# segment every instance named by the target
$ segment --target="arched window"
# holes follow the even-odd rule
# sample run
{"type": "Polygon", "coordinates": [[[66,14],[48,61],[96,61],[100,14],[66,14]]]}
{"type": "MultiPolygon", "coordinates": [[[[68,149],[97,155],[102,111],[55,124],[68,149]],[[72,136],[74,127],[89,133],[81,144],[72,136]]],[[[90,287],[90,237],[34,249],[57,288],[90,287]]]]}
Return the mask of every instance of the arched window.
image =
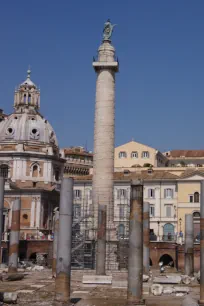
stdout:
{"type": "Polygon", "coordinates": [[[23,101],[25,104],[26,102],[26,94],[24,94],[23,101]]]}
{"type": "Polygon", "coordinates": [[[173,225],[170,223],[166,223],[163,228],[164,241],[172,241],[174,238],[174,225],[173,225]]]}
{"type": "Polygon", "coordinates": [[[197,211],[193,213],[193,218],[200,218],[200,212],[197,212],[197,211]]]}
{"type": "Polygon", "coordinates": [[[200,193],[196,192],[194,194],[194,201],[195,203],[199,203],[199,194],[200,193]]]}
{"type": "Polygon", "coordinates": [[[137,151],[133,151],[131,154],[131,158],[138,158],[138,152],[137,151]]]}
{"type": "Polygon", "coordinates": [[[9,169],[8,165],[1,165],[0,168],[0,177],[8,178],[8,173],[9,169]]]}
{"type": "Polygon", "coordinates": [[[36,165],[33,165],[32,170],[32,177],[38,177],[39,172],[39,168],[38,165],[34,164],[36,165]]]}
{"type": "Polygon", "coordinates": [[[31,94],[29,94],[28,97],[28,103],[32,102],[31,101],[31,94]]]}
{"type": "Polygon", "coordinates": [[[118,237],[119,239],[124,238],[125,230],[125,228],[123,224],[120,224],[118,227],[118,237]]]}
{"type": "Polygon", "coordinates": [[[127,157],[127,153],[125,151],[121,151],[120,153],[119,151],[119,158],[126,158],[127,157]]]}

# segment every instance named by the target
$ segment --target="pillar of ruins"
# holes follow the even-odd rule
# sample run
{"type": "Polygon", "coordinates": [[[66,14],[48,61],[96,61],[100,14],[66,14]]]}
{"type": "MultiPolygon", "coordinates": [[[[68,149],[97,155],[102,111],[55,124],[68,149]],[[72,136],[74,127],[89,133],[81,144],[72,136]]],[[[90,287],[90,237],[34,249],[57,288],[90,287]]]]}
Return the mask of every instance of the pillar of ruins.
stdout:
{"type": "Polygon", "coordinates": [[[202,179],[201,184],[201,188],[200,205],[200,306],[204,306],[204,182],[202,179]]]}
{"type": "Polygon", "coordinates": [[[105,275],[106,249],[106,226],[107,214],[110,214],[113,209],[113,184],[114,162],[114,148],[115,106],[115,73],[118,72],[118,63],[115,59],[115,50],[111,43],[110,38],[113,29],[113,25],[109,21],[105,23],[104,30],[104,38],[102,43],[98,50],[98,55],[97,60],[93,62],[93,66],[97,75],[96,86],[95,120],[94,125],[94,144],[93,167],[93,186],[92,190],[93,198],[94,218],[99,221],[96,225],[97,229],[97,241],[96,264],[96,275],[105,275]]]}
{"type": "Polygon", "coordinates": [[[150,255],[150,251],[149,247],[150,245],[150,241],[149,236],[150,238],[149,231],[150,226],[149,209],[149,204],[148,202],[144,202],[143,211],[143,237],[144,241],[143,248],[143,270],[144,274],[149,275],[149,269],[150,255]]]}
{"type": "Polygon", "coordinates": [[[128,265],[128,282],[127,301],[127,305],[145,305],[142,295],[143,279],[143,184],[139,181],[132,181],[131,188],[130,216],[129,227],[129,242],[128,265]]]}
{"type": "Polygon", "coordinates": [[[9,250],[9,256],[8,273],[16,273],[18,268],[18,258],[19,246],[20,226],[20,214],[21,204],[21,200],[22,199],[18,198],[14,200],[12,210],[12,220],[11,225],[9,250]]]}
{"type": "Polygon", "coordinates": [[[193,215],[191,214],[186,214],[185,217],[185,274],[189,276],[193,276],[194,274],[194,232],[193,215]]]}
{"type": "Polygon", "coordinates": [[[59,224],[59,228],[57,252],[56,276],[55,287],[55,305],[59,305],[63,304],[68,305],[70,301],[70,293],[71,271],[71,258],[72,236],[72,219],[73,197],[73,178],[63,178],[61,185],[60,198],[59,224]]]}
{"type": "Polygon", "coordinates": [[[56,275],[56,269],[57,253],[58,242],[59,226],[59,211],[57,210],[55,211],[54,220],[54,233],[53,248],[53,252],[52,269],[52,276],[55,277],[56,275]]]}
{"type": "MultiPolygon", "coordinates": [[[[2,177],[0,177],[0,253],[2,249],[1,247],[2,237],[3,219],[3,215],[4,201],[4,191],[5,179],[2,177]]],[[[2,259],[2,254],[0,254],[0,255],[2,259]]]]}

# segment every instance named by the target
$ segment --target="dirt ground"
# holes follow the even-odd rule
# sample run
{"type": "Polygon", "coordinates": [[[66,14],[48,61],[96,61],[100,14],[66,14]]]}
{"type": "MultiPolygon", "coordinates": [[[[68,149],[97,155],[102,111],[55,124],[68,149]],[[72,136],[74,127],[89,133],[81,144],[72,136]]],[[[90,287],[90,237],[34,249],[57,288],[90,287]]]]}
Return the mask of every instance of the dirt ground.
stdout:
{"type": "MultiPolygon", "coordinates": [[[[18,301],[16,305],[23,306],[27,305],[32,306],[46,306],[54,305],[54,292],[55,286],[54,281],[51,276],[51,270],[44,270],[40,272],[28,272],[24,279],[20,281],[8,282],[0,282],[0,292],[18,292],[18,301]]],[[[126,288],[112,288],[112,285],[88,285],[82,284],[83,271],[72,271],[71,294],[71,305],[84,306],[126,306],[126,288]]],[[[146,301],[146,306],[180,306],[184,297],[164,296],[155,297],[150,294],[150,291],[151,281],[149,285],[145,282],[145,293],[144,297],[146,301]]],[[[190,287],[190,292],[189,294],[199,300],[199,285],[194,284],[190,287]]],[[[122,280],[127,278],[127,273],[122,273],[118,272],[113,275],[113,279],[118,279],[122,280]]],[[[93,272],[84,272],[87,273],[94,273],[93,272]]],[[[154,274],[158,274],[156,271],[154,274]]]]}

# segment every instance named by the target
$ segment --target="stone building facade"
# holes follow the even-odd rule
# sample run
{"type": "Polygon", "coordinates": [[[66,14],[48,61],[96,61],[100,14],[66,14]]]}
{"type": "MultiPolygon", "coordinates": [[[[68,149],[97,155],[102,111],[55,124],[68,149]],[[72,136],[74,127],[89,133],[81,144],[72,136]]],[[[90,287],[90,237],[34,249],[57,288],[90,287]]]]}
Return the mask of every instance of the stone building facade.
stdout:
{"type": "Polygon", "coordinates": [[[53,220],[53,209],[59,205],[59,193],[56,188],[60,181],[63,174],[63,169],[65,160],[60,157],[57,139],[54,131],[51,125],[40,113],[40,91],[30,78],[30,69],[28,73],[26,80],[15,89],[14,104],[14,113],[4,117],[0,124],[0,175],[6,178],[5,189],[4,218],[4,238],[6,241],[11,224],[12,208],[14,198],[21,197],[21,239],[35,239],[39,237],[46,237],[51,232],[53,220]]]}

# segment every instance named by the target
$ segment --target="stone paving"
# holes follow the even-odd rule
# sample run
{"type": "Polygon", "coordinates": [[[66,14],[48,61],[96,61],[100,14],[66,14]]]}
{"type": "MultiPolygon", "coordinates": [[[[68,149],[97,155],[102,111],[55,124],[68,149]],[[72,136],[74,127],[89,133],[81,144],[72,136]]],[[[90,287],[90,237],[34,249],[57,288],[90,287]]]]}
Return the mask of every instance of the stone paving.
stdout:
{"type": "MultiPolygon", "coordinates": [[[[18,292],[18,301],[16,305],[23,306],[27,305],[32,306],[47,306],[53,305],[55,283],[51,276],[51,270],[46,270],[46,269],[40,272],[28,272],[24,279],[20,281],[9,282],[5,281],[0,283],[0,291],[7,292],[18,292]]],[[[126,305],[126,288],[115,288],[111,285],[104,285],[82,284],[83,271],[72,271],[71,296],[73,305],[82,306],[109,306],[126,305]]],[[[183,297],[167,296],[153,296],[150,292],[151,280],[150,283],[143,283],[145,288],[144,292],[147,306],[155,306],[159,305],[172,306],[180,306],[183,299],[183,297]]],[[[188,287],[191,289],[189,294],[199,300],[199,284],[194,284],[188,287]]],[[[127,276],[127,273],[115,272],[113,275],[113,280],[118,279],[125,280],[127,276]]],[[[84,273],[93,274],[93,271],[84,271],[84,273]]],[[[158,275],[158,272],[154,273],[158,275]]]]}

